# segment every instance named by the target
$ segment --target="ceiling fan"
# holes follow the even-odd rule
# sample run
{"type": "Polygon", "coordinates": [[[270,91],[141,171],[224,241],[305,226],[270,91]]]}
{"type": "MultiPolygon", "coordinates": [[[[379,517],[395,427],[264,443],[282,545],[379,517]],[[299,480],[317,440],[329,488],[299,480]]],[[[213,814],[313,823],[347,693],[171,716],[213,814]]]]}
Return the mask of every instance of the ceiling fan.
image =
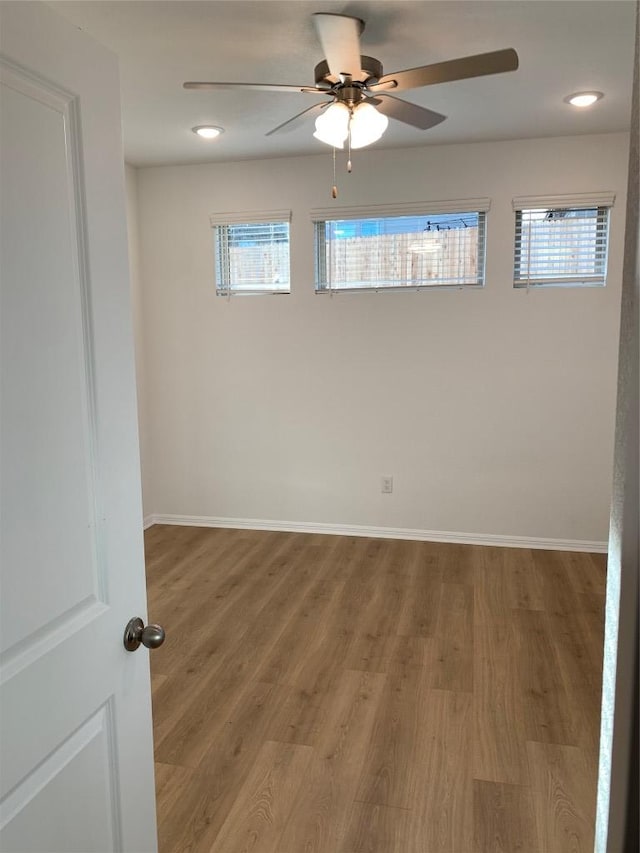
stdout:
{"type": "Polygon", "coordinates": [[[511,48],[461,58],[386,74],[380,61],[360,53],[360,39],[366,23],[361,18],[331,13],[314,13],[313,19],[318,37],[326,58],[315,67],[315,86],[303,86],[260,83],[200,82],[184,82],[185,89],[245,89],[291,93],[296,92],[324,96],[324,100],[306,109],[269,131],[267,136],[291,129],[306,119],[316,117],[315,138],[341,149],[347,139],[351,148],[363,147],[379,139],[387,126],[389,117],[423,130],[431,128],[445,120],[446,116],[396,97],[392,92],[463,79],[512,71],[518,69],[518,54],[511,48]]]}

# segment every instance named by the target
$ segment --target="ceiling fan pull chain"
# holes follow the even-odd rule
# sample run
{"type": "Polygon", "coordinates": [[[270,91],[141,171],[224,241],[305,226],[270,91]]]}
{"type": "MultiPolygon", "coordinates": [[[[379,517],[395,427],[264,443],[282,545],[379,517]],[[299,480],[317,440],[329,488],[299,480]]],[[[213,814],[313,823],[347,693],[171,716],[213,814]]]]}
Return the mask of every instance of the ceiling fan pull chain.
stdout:
{"type": "Polygon", "coordinates": [[[351,153],[351,128],[353,113],[351,109],[350,113],[348,127],[348,149],[347,170],[348,174],[352,172],[351,153]]]}

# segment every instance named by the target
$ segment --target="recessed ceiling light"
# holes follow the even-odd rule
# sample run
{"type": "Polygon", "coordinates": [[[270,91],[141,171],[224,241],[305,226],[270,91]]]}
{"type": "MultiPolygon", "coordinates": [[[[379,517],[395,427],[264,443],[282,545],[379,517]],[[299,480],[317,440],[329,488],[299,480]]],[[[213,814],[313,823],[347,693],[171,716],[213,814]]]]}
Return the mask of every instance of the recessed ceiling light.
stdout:
{"type": "Polygon", "coordinates": [[[604,97],[603,92],[592,91],[587,92],[580,92],[569,95],[564,99],[565,102],[577,107],[589,107],[597,101],[604,97]]]}
{"type": "Polygon", "coordinates": [[[214,139],[224,132],[224,128],[213,126],[197,126],[192,128],[192,131],[201,137],[209,140],[214,139]]]}

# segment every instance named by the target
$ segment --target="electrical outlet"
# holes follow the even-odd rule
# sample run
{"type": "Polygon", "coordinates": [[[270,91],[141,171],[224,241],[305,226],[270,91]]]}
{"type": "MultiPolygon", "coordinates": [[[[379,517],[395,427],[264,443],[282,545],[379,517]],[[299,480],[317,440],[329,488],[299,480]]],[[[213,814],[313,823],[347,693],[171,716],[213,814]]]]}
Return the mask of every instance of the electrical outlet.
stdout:
{"type": "Polygon", "coordinates": [[[384,494],[391,494],[393,491],[393,476],[383,476],[381,479],[381,492],[384,494]]]}

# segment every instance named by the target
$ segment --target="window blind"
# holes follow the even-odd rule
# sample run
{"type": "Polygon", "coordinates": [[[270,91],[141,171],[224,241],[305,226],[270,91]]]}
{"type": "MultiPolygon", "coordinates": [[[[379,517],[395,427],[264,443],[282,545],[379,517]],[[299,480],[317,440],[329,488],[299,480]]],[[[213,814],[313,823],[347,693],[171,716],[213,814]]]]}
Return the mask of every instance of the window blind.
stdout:
{"type": "Polygon", "coordinates": [[[552,208],[589,209],[600,207],[613,207],[615,200],[615,194],[611,192],[593,192],[589,193],[566,194],[549,196],[521,196],[513,199],[513,207],[514,211],[540,208],[552,208]]]}
{"type": "Polygon", "coordinates": [[[609,206],[577,207],[558,207],[550,206],[516,210],[515,258],[514,265],[514,287],[522,287],[552,285],[559,286],[601,286],[605,284],[608,242],[609,206]]]}
{"type": "Polygon", "coordinates": [[[432,213],[425,213],[423,207],[420,215],[350,218],[316,219],[316,291],[383,289],[482,286],[484,282],[486,216],[484,211],[472,210],[432,213]]]}
{"type": "Polygon", "coordinates": [[[289,221],[252,221],[248,216],[244,222],[236,221],[232,223],[212,222],[214,230],[216,269],[216,289],[219,294],[285,293],[290,291],[289,239],[289,221]]]}
{"type": "Polygon", "coordinates": [[[491,200],[485,197],[450,200],[436,200],[368,205],[321,208],[316,208],[309,211],[313,222],[336,220],[357,219],[383,219],[403,216],[422,215],[428,212],[432,214],[447,213],[455,213],[461,211],[469,211],[486,212],[490,210],[491,200]]]}
{"type": "Polygon", "coordinates": [[[291,222],[291,211],[286,209],[279,209],[277,210],[261,210],[221,212],[211,213],[209,216],[211,226],[234,224],[261,223],[270,222],[291,222]]]}

